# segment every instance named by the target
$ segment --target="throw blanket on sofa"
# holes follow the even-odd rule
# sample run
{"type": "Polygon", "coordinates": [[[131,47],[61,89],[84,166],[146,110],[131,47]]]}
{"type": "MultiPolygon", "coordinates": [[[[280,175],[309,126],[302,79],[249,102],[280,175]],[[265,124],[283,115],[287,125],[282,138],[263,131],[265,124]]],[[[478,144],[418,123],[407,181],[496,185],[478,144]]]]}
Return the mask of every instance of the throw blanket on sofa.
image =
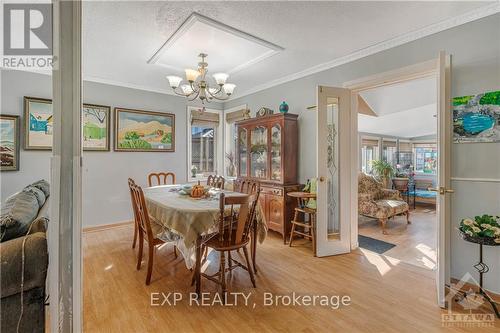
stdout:
{"type": "Polygon", "coordinates": [[[0,242],[2,242],[25,235],[28,231],[31,224],[37,215],[41,207],[45,204],[46,200],[50,193],[48,181],[41,180],[27,186],[21,191],[8,198],[1,208],[0,219],[0,242]]]}

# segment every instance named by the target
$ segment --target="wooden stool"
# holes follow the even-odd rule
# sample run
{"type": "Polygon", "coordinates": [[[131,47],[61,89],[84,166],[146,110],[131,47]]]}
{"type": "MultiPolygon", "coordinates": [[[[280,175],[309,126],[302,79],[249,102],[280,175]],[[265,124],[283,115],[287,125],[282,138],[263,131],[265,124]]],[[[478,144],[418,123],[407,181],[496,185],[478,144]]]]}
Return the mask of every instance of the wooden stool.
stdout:
{"type": "Polygon", "coordinates": [[[316,193],[300,192],[289,192],[288,196],[297,198],[298,205],[295,209],[294,218],[291,222],[292,226],[290,234],[290,241],[289,245],[291,248],[292,244],[294,235],[299,235],[312,241],[313,245],[313,253],[316,257],[316,240],[315,236],[316,222],[316,209],[308,208],[307,203],[309,199],[316,199],[316,193]],[[296,230],[296,226],[301,226],[304,230],[304,232],[298,231],[296,230]],[[304,221],[299,221],[299,216],[301,213],[304,214],[304,221]],[[308,222],[305,221],[308,216],[308,222]]]}

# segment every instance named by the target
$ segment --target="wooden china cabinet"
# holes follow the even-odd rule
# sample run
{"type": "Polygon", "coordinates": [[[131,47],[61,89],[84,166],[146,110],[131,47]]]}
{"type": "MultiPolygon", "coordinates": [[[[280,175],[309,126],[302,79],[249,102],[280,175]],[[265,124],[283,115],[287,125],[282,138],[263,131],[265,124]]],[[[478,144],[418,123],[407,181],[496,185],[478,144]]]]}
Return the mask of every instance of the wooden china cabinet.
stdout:
{"type": "Polygon", "coordinates": [[[248,178],[261,182],[260,202],[263,209],[269,230],[278,231],[283,237],[284,244],[290,232],[290,226],[296,202],[286,195],[288,192],[300,190],[301,186],[297,183],[298,145],[298,125],[297,121],[298,115],[285,113],[265,116],[240,121],[236,123],[238,136],[237,141],[237,178],[236,183],[248,178]]]}

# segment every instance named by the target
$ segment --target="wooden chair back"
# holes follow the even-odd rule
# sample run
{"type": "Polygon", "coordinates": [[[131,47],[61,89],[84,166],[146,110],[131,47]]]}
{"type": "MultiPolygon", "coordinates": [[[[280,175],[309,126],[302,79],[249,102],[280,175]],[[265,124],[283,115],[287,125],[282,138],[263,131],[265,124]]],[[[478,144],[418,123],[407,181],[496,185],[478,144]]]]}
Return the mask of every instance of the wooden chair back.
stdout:
{"type": "Polygon", "coordinates": [[[241,193],[252,194],[254,194],[258,192],[256,191],[260,191],[260,182],[252,180],[241,180],[240,182],[236,183],[235,182],[235,186],[234,190],[241,193]]]}
{"type": "Polygon", "coordinates": [[[150,173],[148,176],[148,183],[149,187],[153,186],[162,185],[166,185],[170,183],[168,183],[168,178],[171,178],[171,182],[170,184],[174,184],[176,183],[176,177],[174,173],[170,172],[159,172],[157,173],[150,173]]]}
{"type": "Polygon", "coordinates": [[[250,237],[250,228],[255,217],[255,213],[259,195],[260,195],[260,189],[258,189],[256,193],[243,196],[228,196],[226,197],[224,193],[221,194],[220,199],[219,238],[219,242],[229,247],[241,244],[248,241],[250,237]]]}
{"type": "Polygon", "coordinates": [[[134,179],[128,178],[128,184],[130,192],[132,208],[133,208],[134,220],[135,224],[138,225],[139,221],[138,219],[136,203],[133,191],[132,190],[132,185],[135,185],[134,179]]]}
{"type": "Polygon", "coordinates": [[[223,176],[217,175],[209,175],[207,179],[207,186],[210,186],[215,188],[224,189],[225,180],[223,176]]]}
{"type": "Polygon", "coordinates": [[[137,219],[137,223],[141,237],[144,237],[141,235],[146,235],[149,243],[153,243],[154,237],[151,227],[151,223],[146,204],[143,191],[141,187],[135,183],[130,177],[128,181],[133,203],[133,207],[135,207],[135,214],[137,219]]]}

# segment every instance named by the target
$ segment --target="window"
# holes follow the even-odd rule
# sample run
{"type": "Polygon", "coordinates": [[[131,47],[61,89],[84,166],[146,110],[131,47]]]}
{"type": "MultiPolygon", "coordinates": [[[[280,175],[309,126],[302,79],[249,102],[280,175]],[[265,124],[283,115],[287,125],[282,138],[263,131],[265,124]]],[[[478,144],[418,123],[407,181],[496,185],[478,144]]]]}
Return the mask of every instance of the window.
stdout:
{"type": "Polygon", "coordinates": [[[237,161],[238,163],[236,144],[237,144],[238,134],[236,130],[236,122],[245,119],[245,114],[247,113],[247,109],[246,105],[242,105],[225,111],[225,137],[224,144],[225,148],[224,159],[224,175],[229,178],[237,176],[237,161]]]}
{"type": "Polygon", "coordinates": [[[372,167],[371,164],[373,160],[379,160],[379,140],[377,139],[361,138],[361,171],[369,175],[372,171],[372,167]]]}
{"type": "Polygon", "coordinates": [[[397,165],[397,155],[396,157],[397,151],[397,142],[391,140],[383,139],[382,143],[382,147],[383,151],[382,160],[387,162],[392,165],[395,166],[397,165]]]}
{"type": "Polygon", "coordinates": [[[435,174],[437,170],[437,162],[438,154],[436,144],[415,144],[414,150],[415,162],[415,172],[422,173],[431,174],[435,174]]]}
{"type": "Polygon", "coordinates": [[[205,179],[209,174],[218,174],[218,163],[220,151],[219,144],[221,134],[219,128],[219,121],[220,111],[207,109],[204,113],[195,107],[188,107],[188,114],[190,121],[188,121],[188,171],[189,179],[193,180],[198,179],[205,179]]]}
{"type": "Polygon", "coordinates": [[[413,165],[413,155],[411,142],[407,141],[399,140],[399,145],[398,158],[397,162],[401,171],[413,171],[412,167],[413,165]]]}

